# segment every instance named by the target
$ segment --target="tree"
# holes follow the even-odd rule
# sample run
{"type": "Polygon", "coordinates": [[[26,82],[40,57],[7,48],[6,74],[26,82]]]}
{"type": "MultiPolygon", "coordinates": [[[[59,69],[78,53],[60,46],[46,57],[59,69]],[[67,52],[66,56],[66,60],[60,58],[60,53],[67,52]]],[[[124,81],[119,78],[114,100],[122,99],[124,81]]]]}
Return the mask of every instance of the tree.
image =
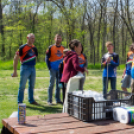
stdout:
{"type": "Polygon", "coordinates": [[[99,2],[100,9],[99,10],[99,17],[98,26],[97,39],[97,53],[96,58],[97,62],[100,62],[100,42],[101,30],[102,20],[103,6],[101,2],[101,0],[99,2]]]}
{"type": "Polygon", "coordinates": [[[101,46],[102,49],[101,54],[102,52],[102,56],[105,52],[105,45],[107,34],[107,0],[101,0],[103,8],[102,18],[103,16],[102,23],[102,30],[101,28],[102,32],[102,48],[101,46]]]}
{"type": "Polygon", "coordinates": [[[124,0],[126,1],[120,0],[121,12],[121,14],[119,11],[119,14],[124,22],[132,39],[132,42],[134,42],[134,28],[132,24],[132,15],[130,11],[130,6],[132,11],[133,7],[132,8],[133,5],[133,1],[129,0],[124,0]],[[126,16],[124,12],[124,11],[126,11],[126,16]],[[132,6],[131,3],[130,2],[132,2],[132,6]]]}
{"type": "Polygon", "coordinates": [[[3,17],[3,9],[2,0],[0,0],[0,30],[2,43],[1,44],[1,57],[5,59],[5,41],[4,30],[3,17]]]}
{"type": "Polygon", "coordinates": [[[95,1],[89,2],[91,1],[87,1],[87,9],[86,16],[88,17],[86,17],[88,25],[88,29],[90,34],[90,62],[95,64],[95,50],[94,37],[96,22],[96,14],[97,16],[96,11],[96,5],[95,1]]]}
{"type": "MultiPolygon", "coordinates": [[[[116,47],[115,43],[116,45],[116,41],[115,36],[117,32],[116,32],[118,28],[117,27],[118,24],[116,23],[118,19],[118,13],[117,15],[118,9],[118,0],[116,0],[115,9],[114,13],[113,26],[113,38],[114,50],[115,52],[116,47]]],[[[119,47],[118,46],[118,48],[119,48],[119,47]]]]}

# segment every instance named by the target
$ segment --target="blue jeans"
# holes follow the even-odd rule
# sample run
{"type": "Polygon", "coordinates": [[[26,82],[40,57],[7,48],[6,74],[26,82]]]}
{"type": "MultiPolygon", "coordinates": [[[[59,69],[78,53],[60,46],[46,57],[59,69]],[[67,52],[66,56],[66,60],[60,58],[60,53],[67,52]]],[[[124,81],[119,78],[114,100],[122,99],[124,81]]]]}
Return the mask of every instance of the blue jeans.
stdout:
{"type": "Polygon", "coordinates": [[[103,95],[105,96],[107,94],[108,84],[109,79],[111,82],[111,88],[112,90],[116,90],[116,77],[108,77],[108,81],[107,82],[107,77],[103,77],[103,95]]]}
{"type": "Polygon", "coordinates": [[[18,103],[22,103],[24,98],[24,94],[25,86],[28,78],[28,99],[30,103],[34,102],[33,93],[34,95],[34,87],[35,83],[36,71],[34,65],[21,65],[20,70],[20,82],[18,94],[18,103]]]}
{"type": "Polygon", "coordinates": [[[50,82],[48,90],[48,102],[51,102],[52,104],[52,97],[53,89],[55,81],[56,78],[56,85],[55,96],[56,102],[60,102],[61,101],[60,98],[60,90],[58,86],[58,70],[49,69],[51,70],[49,70],[50,76],[50,82]]]}

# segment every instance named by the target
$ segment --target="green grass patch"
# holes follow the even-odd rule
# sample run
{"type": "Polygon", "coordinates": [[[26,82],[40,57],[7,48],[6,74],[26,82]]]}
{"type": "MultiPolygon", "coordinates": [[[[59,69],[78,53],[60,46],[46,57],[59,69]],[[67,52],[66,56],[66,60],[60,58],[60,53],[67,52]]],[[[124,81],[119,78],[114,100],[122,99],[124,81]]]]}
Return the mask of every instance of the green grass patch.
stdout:
{"type": "MultiPolygon", "coordinates": [[[[99,63],[94,64],[96,65],[92,64],[88,64],[88,67],[87,68],[91,70],[102,70],[104,68],[101,68],[101,64],[99,63]]],[[[118,66],[117,69],[118,70],[124,70],[125,68],[125,64],[122,64],[118,66]]]]}
{"type": "MultiPolygon", "coordinates": [[[[24,100],[24,103],[26,103],[26,115],[29,116],[36,115],[40,115],[56,113],[61,113],[62,111],[62,106],[60,105],[48,106],[47,103],[47,91],[49,84],[49,71],[47,70],[38,70],[37,68],[36,75],[36,81],[34,93],[35,100],[41,104],[40,106],[34,106],[28,103],[28,95],[27,91],[28,83],[26,85],[24,100]]],[[[18,77],[14,78],[11,77],[13,70],[0,70],[0,94],[0,109],[1,113],[0,116],[0,120],[7,118],[11,115],[13,111],[17,111],[18,110],[17,103],[17,97],[19,85],[19,81],[20,79],[19,75],[20,71],[18,69],[18,77]]],[[[84,90],[91,90],[96,91],[102,93],[102,70],[89,70],[89,73],[87,77],[86,75],[86,80],[84,86],[84,90]]],[[[117,89],[120,90],[121,90],[121,84],[120,82],[122,78],[121,78],[123,71],[124,70],[118,70],[117,73],[118,77],[117,78],[117,89]]],[[[54,87],[53,94],[53,101],[55,104],[55,97],[54,92],[55,94],[55,89],[54,87]]],[[[2,127],[2,123],[0,121],[0,128],[2,127]]],[[[109,90],[111,89],[109,84],[109,90]]],[[[62,97],[62,91],[61,93],[61,99],[62,97]]],[[[131,91],[130,88],[129,91],[131,91]]]]}
{"type": "MultiPolygon", "coordinates": [[[[0,61],[0,70],[13,70],[13,60],[9,60],[11,61],[0,61]]],[[[39,62],[37,61],[36,65],[36,69],[39,70],[47,70],[47,66],[44,60],[44,62],[39,62]]],[[[90,63],[89,63],[87,68],[91,70],[101,70],[101,64],[99,63],[95,63],[95,65],[90,63]]],[[[125,64],[122,64],[116,69],[120,70],[124,70],[125,68],[125,64]]],[[[20,67],[20,62],[18,62],[17,70],[18,69],[19,71],[20,67]]]]}
{"type": "Polygon", "coordinates": [[[47,66],[45,62],[37,62],[36,67],[36,69],[41,70],[47,69],[47,66]]]}

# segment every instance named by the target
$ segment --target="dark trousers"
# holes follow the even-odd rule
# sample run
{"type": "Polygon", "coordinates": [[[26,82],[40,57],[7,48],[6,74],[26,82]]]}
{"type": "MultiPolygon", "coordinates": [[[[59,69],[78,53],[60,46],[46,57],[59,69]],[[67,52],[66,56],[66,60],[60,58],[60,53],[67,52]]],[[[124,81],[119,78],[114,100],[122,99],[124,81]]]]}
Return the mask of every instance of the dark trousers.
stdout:
{"type": "Polygon", "coordinates": [[[63,102],[64,104],[66,90],[66,86],[64,82],[61,82],[63,87],[62,89],[63,97],[63,102]]]}
{"type": "Polygon", "coordinates": [[[110,81],[111,83],[111,88],[112,90],[116,90],[116,77],[108,77],[108,79],[107,81],[107,77],[103,77],[103,95],[105,96],[107,93],[108,85],[108,81],[110,81]]]}

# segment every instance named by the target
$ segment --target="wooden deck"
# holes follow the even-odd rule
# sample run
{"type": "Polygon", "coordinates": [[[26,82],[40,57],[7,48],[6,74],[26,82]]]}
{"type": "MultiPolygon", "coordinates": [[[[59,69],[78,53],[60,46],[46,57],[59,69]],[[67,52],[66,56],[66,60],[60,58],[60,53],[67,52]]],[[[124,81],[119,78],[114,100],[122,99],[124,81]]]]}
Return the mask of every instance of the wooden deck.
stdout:
{"type": "Polygon", "coordinates": [[[98,134],[103,133],[108,134],[106,133],[115,134],[133,134],[134,132],[134,125],[121,124],[121,123],[110,120],[100,121],[96,121],[88,123],[87,122],[83,122],[78,120],[73,117],[66,114],[60,113],[62,114],[53,114],[42,116],[41,115],[37,116],[27,116],[26,119],[26,124],[24,125],[19,125],[17,121],[17,118],[13,118],[3,119],[2,122],[4,126],[14,134],[98,134]]]}

